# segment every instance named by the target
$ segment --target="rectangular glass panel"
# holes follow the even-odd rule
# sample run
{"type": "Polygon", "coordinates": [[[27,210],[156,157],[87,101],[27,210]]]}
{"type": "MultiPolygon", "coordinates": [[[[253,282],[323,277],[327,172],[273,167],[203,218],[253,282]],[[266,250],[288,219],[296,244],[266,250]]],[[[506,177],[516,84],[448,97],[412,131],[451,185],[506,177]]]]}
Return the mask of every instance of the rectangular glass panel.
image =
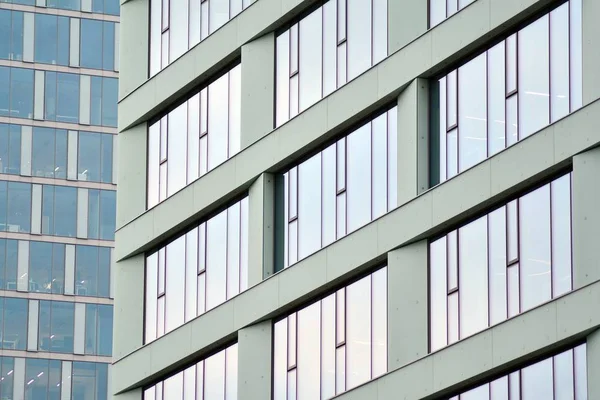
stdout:
{"type": "Polygon", "coordinates": [[[298,220],[294,220],[296,221],[291,222],[288,227],[289,231],[288,238],[289,236],[288,264],[288,265],[292,265],[298,261],[298,220]]]}
{"type": "Polygon", "coordinates": [[[368,381],[371,377],[371,346],[372,341],[371,332],[372,328],[370,323],[365,323],[365,321],[372,322],[371,307],[372,300],[371,287],[371,277],[369,276],[358,281],[350,285],[346,288],[346,306],[347,310],[346,319],[346,356],[347,362],[346,389],[348,390],[368,381]]]}
{"type": "Polygon", "coordinates": [[[321,358],[318,350],[321,344],[320,338],[321,338],[321,303],[317,302],[301,310],[297,314],[298,321],[297,347],[298,345],[297,364],[297,371],[301,371],[297,376],[297,394],[299,399],[318,399],[320,395],[321,358]]]}
{"type": "Polygon", "coordinates": [[[228,73],[211,84],[208,91],[208,130],[210,138],[208,141],[208,162],[209,170],[224,162],[228,157],[228,140],[229,126],[228,122],[229,104],[229,84],[228,73]]]}
{"type": "Polygon", "coordinates": [[[520,243],[520,273],[521,291],[520,295],[522,312],[541,304],[551,299],[551,272],[550,201],[550,188],[548,184],[518,199],[519,201],[520,243]]]}
{"type": "Polygon", "coordinates": [[[463,171],[475,165],[487,157],[487,79],[487,63],[486,54],[482,54],[458,69],[458,113],[459,135],[459,171],[463,171]]]}
{"type": "Polygon", "coordinates": [[[508,303],[507,307],[508,311],[508,317],[510,318],[520,313],[520,299],[519,276],[519,264],[517,263],[508,267],[507,272],[508,275],[507,280],[507,291],[508,303]]]}
{"type": "Polygon", "coordinates": [[[338,43],[346,39],[346,25],[347,19],[346,15],[347,7],[347,0],[337,0],[337,39],[338,43]]]}
{"type": "Polygon", "coordinates": [[[346,137],[336,142],[336,158],[337,162],[336,171],[337,171],[336,178],[336,186],[338,192],[346,189],[346,137]]]}
{"type": "Polygon", "coordinates": [[[587,355],[586,350],[587,346],[588,345],[584,344],[579,346],[574,349],[574,364],[575,386],[575,400],[588,400],[587,386],[588,388],[587,363],[587,355]]]}
{"type": "Polygon", "coordinates": [[[297,354],[297,318],[295,313],[290,315],[287,319],[287,329],[288,337],[287,344],[288,342],[287,351],[287,365],[288,369],[292,368],[296,366],[297,354]]]}
{"type": "Polygon", "coordinates": [[[323,27],[322,6],[307,16],[302,19],[299,24],[299,70],[302,71],[301,78],[299,82],[299,110],[300,112],[308,108],[322,98],[323,49],[323,27]]]}
{"type": "Polygon", "coordinates": [[[336,227],[335,223],[336,209],[336,173],[335,144],[322,151],[322,246],[326,246],[336,240],[336,227]]]}
{"type": "Polygon", "coordinates": [[[583,57],[582,53],[583,43],[582,16],[582,0],[569,0],[570,12],[570,91],[571,111],[576,110],[582,106],[582,92],[583,72],[582,63],[583,57]]]}
{"type": "Polygon", "coordinates": [[[160,337],[164,335],[165,331],[165,296],[161,296],[163,297],[158,298],[157,307],[157,332],[156,337],[160,337]]]}
{"type": "MultiPolygon", "coordinates": [[[[330,295],[321,301],[321,398],[326,399],[335,396],[335,380],[336,376],[335,371],[335,352],[336,348],[335,327],[335,295],[330,295]]],[[[283,398],[275,396],[276,399],[283,398]]]]}
{"type": "Polygon", "coordinates": [[[429,255],[430,259],[430,346],[432,352],[437,350],[447,345],[447,292],[446,275],[447,258],[446,242],[447,238],[443,237],[430,244],[430,251],[429,255]]]}
{"type": "Polygon", "coordinates": [[[287,400],[296,400],[297,398],[297,369],[294,369],[287,372],[287,400]]]}
{"type": "Polygon", "coordinates": [[[372,2],[362,1],[349,1],[347,4],[347,41],[348,51],[347,55],[348,77],[348,81],[353,79],[368,69],[372,64],[372,2]]]}
{"type": "Polygon", "coordinates": [[[326,96],[335,90],[337,86],[336,82],[337,70],[337,42],[336,25],[337,3],[336,1],[329,1],[323,5],[323,60],[322,64],[323,70],[323,96],[326,96]]]}
{"type": "Polygon", "coordinates": [[[488,262],[487,235],[487,218],[483,217],[459,229],[459,263],[460,327],[460,339],[465,338],[488,327],[488,295],[487,290],[488,286],[487,267],[488,262]]]}
{"type": "Polygon", "coordinates": [[[520,386],[521,386],[520,381],[520,371],[519,371],[509,374],[508,378],[509,388],[509,399],[512,400],[520,400],[521,396],[520,395],[521,391],[520,386]]]}
{"type": "Polygon", "coordinates": [[[458,288],[458,239],[457,230],[450,232],[447,236],[447,282],[447,290],[448,292],[458,288]]]}
{"type": "Polygon", "coordinates": [[[221,351],[205,360],[204,377],[204,397],[206,400],[217,399],[225,399],[225,351],[221,351]]]}
{"type": "Polygon", "coordinates": [[[457,72],[455,69],[446,76],[446,106],[447,104],[446,115],[447,121],[446,128],[449,129],[456,125],[458,123],[457,116],[457,97],[458,93],[457,72]]]}
{"type": "Polygon", "coordinates": [[[447,341],[448,345],[452,344],[459,340],[459,300],[459,292],[455,292],[447,296],[448,324],[448,328],[447,341]]]}
{"type": "Polygon", "coordinates": [[[506,208],[502,207],[488,215],[489,245],[489,303],[489,312],[490,326],[499,323],[507,318],[507,300],[506,296],[507,290],[506,285],[507,281],[506,272],[506,208]]]}
{"type": "Polygon", "coordinates": [[[289,81],[289,30],[288,30],[277,37],[276,42],[276,126],[279,126],[286,122],[289,118],[289,109],[290,99],[289,88],[290,90],[289,81]]]}
{"type": "Polygon", "coordinates": [[[377,218],[387,212],[387,182],[388,178],[387,173],[387,115],[383,114],[372,121],[372,208],[372,219],[377,218]]]}
{"type": "Polygon", "coordinates": [[[289,117],[292,118],[296,116],[299,112],[299,73],[290,78],[290,87],[289,91],[290,95],[290,106],[289,117]]]}
{"type": "Polygon", "coordinates": [[[166,263],[165,286],[166,298],[165,321],[165,333],[169,332],[176,328],[184,323],[185,309],[185,236],[181,236],[176,240],[167,245],[166,254],[166,263]]]}
{"type": "Polygon", "coordinates": [[[449,17],[456,13],[458,10],[458,0],[446,0],[446,7],[447,13],[446,11],[446,16],[449,17]]]}
{"type": "Polygon", "coordinates": [[[337,216],[337,221],[336,225],[337,237],[339,239],[344,236],[345,236],[346,232],[346,191],[337,196],[336,202],[337,212],[336,210],[337,216]]]}
{"type": "Polygon", "coordinates": [[[542,399],[548,399],[553,398],[553,368],[552,359],[547,359],[537,363],[521,370],[521,393],[524,399],[533,399],[537,398],[542,399]]]}
{"type": "Polygon", "coordinates": [[[227,231],[227,299],[231,298],[240,292],[240,204],[236,203],[228,209],[227,224],[228,224],[227,231]]]}
{"type": "Polygon", "coordinates": [[[429,28],[432,28],[446,19],[446,0],[429,0],[429,28]]]}
{"type": "Polygon", "coordinates": [[[507,38],[505,42],[506,62],[505,66],[506,70],[506,95],[510,94],[517,90],[517,38],[518,34],[513,34],[507,38]]]}
{"type": "Polygon", "coordinates": [[[302,259],[321,248],[321,226],[322,216],[321,169],[321,155],[317,154],[304,162],[293,170],[298,170],[298,214],[302,217],[298,226],[298,259],[302,259]]]}
{"type": "Polygon", "coordinates": [[[563,117],[569,113],[569,38],[569,4],[565,3],[550,13],[550,96],[551,113],[550,124],[563,117]]]}
{"type": "Polygon", "coordinates": [[[197,94],[190,98],[187,103],[188,108],[187,115],[188,119],[187,124],[187,141],[186,145],[187,149],[187,177],[186,184],[189,184],[199,177],[199,141],[200,125],[199,94],[197,94]]]}
{"type": "Polygon", "coordinates": [[[186,239],[185,249],[186,253],[185,262],[185,322],[189,321],[197,316],[197,284],[198,240],[198,230],[194,229],[185,235],[186,239]]]}
{"type": "Polygon", "coordinates": [[[510,202],[506,205],[507,227],[506,229],[507,233],[507,257],[509,263],[513,262],[519,258],[518,250],[519,238],[518,215],[518,200],[514,201],[510,202]]]}
{"type": "Polygon", "coordinates": [[[398,170],[397,166],[398,162],[397,157],[398,157],[397,142],[398,137],[397,118],[398,111],[396,106],[387,112],[388,118],[388,175],[388,212],[398,206],[397,195],[398,192],[397,187],[398,183],[397,180],[398,170]]]}
{"type": "Polygon", "coordinates": [[[207,256],[206,275],[207,273],[206,298],[206,309],[209,310],[226,301],[226,270],[227,246],[227,211],[224,211],[212,218],[207,223],[207,244],[206,246],[207,256]]]}
{"type": "Polygon", "coordinates": [[[344,288],[337,291],[335,296],[336,308],[336,345],[343,344],[346,340],[345,331],[346,333],[346,298],[345,293],[346,289],[344,288]]]}
{"type": "Polygon", "coordinates": [[[363,226],[371,220],[371,210],[372,208],[370,191],[372,187],[371,178],[371,124],[369,123],[354,131],[354,132],[347,137],[347,204],[348,232],[351,232],[363,226]]]}
{"type": "Polygon", "coordinates": [[[168,167],[168,163],[167,162],[163,163],[159,166],[159,201],[164,201],[167,197],[167,192],[168,184],[167,179],[168,167]]]}
{"type": "Polygon", "coordinates": [[[572,289],[572,263],[571,240],[571,178],[570,174],[554,180],[551,184],[551,203],[552,207],[551,211],[552,241],[552,280],[553,286],[552,290],[553,298],[568,292],[572,289]]]}
{"type": "Polygon", "coordinates": [[[347,42],[338,45],[337,50],[337,86],[338,88],[344,85],[347,81],[347,42]]]}
{"type": "Polygon", "coordinates": [[[197,315],[200,315],[204,313],[206,309],[206,273],[202,273],[198,275],[197,282],[197,315]]]}
{"type": "Polygon", "coordinates": [[[549,59],[548,16],[546,15],[519,31],[518,62],[518,88],[520,96],[518,106],[519,112],[520,140],[548,125],[550,108],[549,101],[549,59]]]}
{"type": "Polygon", "coordinates": [[[447,173],[447,178],[450,179],[458,173],[458,128],[455,128],[448,132],[446,137],[447,149],[447,153],[446,157],[447,163],[446,169],[447,173]]]}
{"type": "Polygon", "coordinates": [[[505,42],[502,42],[487,51],[488,85],[487,99],[488,103],[488,118],[487,122],[488,136],[488,156],[491,156],[505,148],[506,144],[505,104],[505,78],[506,74],[505,65],[505,42]]]}
{"type": "Polygon", "coordinates": [[[335,370],[336,374],[336,394],[340,394],[346,390],[346,357],[345,346],[341,346],[336,349],[336,366],[335,370]]]}
{"type": "Polygon", "coordinates": [[[559,354],[554,357],[554,400],[574,400],[574,373],[573,354],[573,350],[569,350],[560,354],[559,354]]]}
{"type": "Polygon", "coordinates": [[[508,375],[494,381],[490,383],[490,400],[509,400],[508,379],[508,375]]]}
{"type": "Polygon", "coordinates": [[[290,29],[290,64],[289,75],[291,76],[297,72],[299,67],[298,53],[299,45],[299,39],[298,24],[294,24],[290,29]]]}

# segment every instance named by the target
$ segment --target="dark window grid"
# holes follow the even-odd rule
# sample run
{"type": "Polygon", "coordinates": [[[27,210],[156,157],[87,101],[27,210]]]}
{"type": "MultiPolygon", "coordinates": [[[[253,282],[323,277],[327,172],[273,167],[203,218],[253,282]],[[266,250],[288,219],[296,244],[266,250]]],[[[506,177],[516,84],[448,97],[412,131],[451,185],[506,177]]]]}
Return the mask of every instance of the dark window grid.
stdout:
{"type": "MultiPolygon", "coordinates": [[[[518,262],[515,262],[507,265],[506,284],[507,319],[511,318],[509,315],[509,279],[508,268],[518,268],[518,285],[519,309],[515,316],[520,314],[522,311],[521,278],[521,267],[518,262]]],[[[553,225],[552,208],[552,204],[551,200],[552,196],[552,186],[550,186],[549,194],[550,198],[550,247],[550,256],[551,258],[553,253],[552,238],[554,234],[552,229],[553,225]]],[[[457,286],[456,290],[450,291],[448,292],[446,304],[447,331],[447,345],[452,344],[449,342],[450,328],[450,315],[448,309],[448,300],[451,295],[459,291],[457,286]]],[[[553,268],[551,263],[550,276],[551,299],[555,299],[554,286],[554,278],[552,273],[553,268]]],[[[460,333],[460,295],[457,295],[458,325],[458,340],[461,340],[460,333]]],[[[488,318],[488,327],[490,327],[490,302],[489,279],[489,264],[488,266],[488,289],[487,293],[488,297],[488,310],[487,314],[488,318]]],[[[487,242],[488,240],[488,260],[489,258],[489,248],[490,244],[489,240],[489,213],[486,217],[486,223],[488,235],[487,242]]],[[[520,232],[520,215],[517,211],[517,221],[518,227],[516,232],[520,232]]],[[[459,240],[459,235],[457,229],[457,256],[458,258],[459,240]]],[[[517,246],[520,250],[521,242],[519,233],[517,246]]],[[[573,266],[571,261],[571,282],[573,280],[573,266]]],[[[571,204],[570,210],[571,220],[571,227],[572,225],[572,202],[571,204]]],[[[506,222],[506,235],[508,238],[508,220],[506,222]]],[[[460,268],[460,265],[457,261],[457,275],[460,268]]],[[[573,259],[572,246],[571,248],[571,260],[573,259]]],[[[446,252],[448,252],[448,245],[446,245],[446,252]]],[[[572,193],[572,185],[569,186],[572,193]]],[[[573,284],[571,284],[571,289],[572,291],[573,284]]],[[[508,212],[506,212],[507,218],[508,218],[508,212]]],[[[571,239],[572,237],[572,228],[571,230],[571,239]]],[[[459,281],[457,280],[457,285],[459,281]]]]}

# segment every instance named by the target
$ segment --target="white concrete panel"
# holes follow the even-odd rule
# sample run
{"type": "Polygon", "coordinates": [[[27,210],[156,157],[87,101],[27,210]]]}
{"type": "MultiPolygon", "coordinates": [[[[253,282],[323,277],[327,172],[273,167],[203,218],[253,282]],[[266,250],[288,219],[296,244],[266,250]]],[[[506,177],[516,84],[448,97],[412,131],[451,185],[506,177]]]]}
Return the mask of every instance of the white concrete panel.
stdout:
{"type": "Polygon", "coordinates": [[[78,168],[78,131],[74,131],[70,130],[68,133],[67,156],[67,180],[77,180],[78,176],[77,174],[78,168]]]}
{"type": "Polygon", "coordinates": [[[118,145],[119,141],[117,136],[113,137],[113,159],[112,178],[112,182],[113,184],[117,184],[118,180],[118,165],[119,167],[118,158],[119,160],[118,153],[118,145]]]}
{"type": "Polygon", "coordinates": [[[39,309],[39,300],[29,300],[28,319],[27,351],[38,351],[38,331],[39,309]]]}
{"type": "Polygon", "coordinates": [[[21,126],[21,176],[31,176],[32,147],[32,126],[21,126]]]}
{"type": "Polygon", "coordinates": [[[29,268],[29,241],[19,240],[18,245],[17,275],[17,291],[27,292],[29,289],[29,276],[28,272],[29,268]]]}
{"type": "Polygon", "coordinates": [[[64,295],[74,295],[74,290],[75,268],[75,245],[67,244],[65,247],[65,272],[64,295]]]}
{"type": "Polygon", "coordinates": [[[85,333],[86,311],[86,305],[82,303],[75,303],[74,326],[74,354],[84,354],[85,350],[85,333]]]}
{"type": "Polygon", "coordinates": [[[27,12],[23,14],[24,19],[23,22],[24,37],[23,35],[23,62],[33,62],[34,58],[34,29],[35,31],[34,14],[27,12]]]}
{"type": "Polygon", "coordinates": [[[77,207],[77,238],[87,238],[88,234],[88,205],[89,193],[88,189],[78,188],[77,207]]]}
{"type": "Polygon", "coordinates": [[[41,234],[42,224],[42,185],[37,184],[33,184],[32,187],[31,217],[31,234],[41,234]]]}
{"type": "Polygon", "coordinates": [[[273,323],[270,319],[239,331],[238,336],[238,400],[271,399],[272,375],[272,342],[271,344],[273,323]]]}
{"type": "Polygon", "coordinates": [[[249,287],[259,283],[265,278],[273,274],[274,246],[274,176],[270,174],[262,174],[249,189],[248,236],[249,240],[248,247],[248,283],[249,287]]]}
{"type": "Polygon", "coordinates": [[[13,386],[13,400],[25,400],[25,358],[14,358],[13,386]]]}
{"type": "MultiPolygon", "coordinates": [[[[71,400],[72,379],[67,378],[72,376],[72,362],[68,361],[62,361],[62,375],[63,379],[61,387],[61,400],[71,400]]],[[[110,397],[110,392],[108,392],[108,393],[110,397]]]]}
{"type": "Polygon", "coordinates": [[[76,18],[70,18],[70,36],[69,59],[69,65],[72,67],[78,67],[80,64],[80,19],[76,18]]]}
{"type": "Polygon", "coordinates": [[[39,120],[43,120],[45,116],[44,114],[45,94],[45,72],[43,71],[36,70],[34,77],[34,113],[33,118],[39,120]]]}
{"type": "Polygon", "coordinates": [[[91,77],[87,75],[80,75],[80,95],[79,102],[80,100],[79,113],[79,123],[85,125],[90,125],[90,116],[91,108],[90,110],[91,96],[91,77]]]}
{"type": "Polygon", "coordinates": [[[84,12],[91,12],[92,10],[92,0],[81,0],[81,11],[84,12]]]}

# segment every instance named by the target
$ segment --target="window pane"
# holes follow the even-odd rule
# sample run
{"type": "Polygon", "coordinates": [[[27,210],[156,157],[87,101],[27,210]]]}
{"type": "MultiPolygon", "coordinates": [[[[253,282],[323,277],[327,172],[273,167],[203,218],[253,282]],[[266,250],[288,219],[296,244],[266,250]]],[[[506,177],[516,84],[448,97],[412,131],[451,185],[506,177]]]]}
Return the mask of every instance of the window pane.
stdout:
{"type": "Polygon", "coordinates": [[[11,98],[10,102],[11,106],[11,116],[21,118],[32,118],[33,114],[33,93],[34,71],[20,68],[11,68],[11,82],[10,84],[11,98]]]}
{"type": "Polygon", "coordinates": [[[566,3],[550,13],[550,69],[551,77],[550,86],[551,118],[550,122],[554,122],[561,118],[569,113],[569,29],[569,4],[566,3]]]}
{"type": "Polygon", "coordinates": [[[76,246],[76,258],[75,273],[76,277],[75,282],[75,295],[92,296],[97,296],[98,278],[98,248],[91,246],[76,246]]]}
{"type": "Polygon", "coordinates": [[[100,181],[100,171],[101,167],[99,150],[101,147],[102,135],[96,133],[84,132],[79,132],[78,143],[78,180],[100,181]]]}
{"type": "Polygon", "coordinates": [[[116,215],[116,191],[100,190],[100,239],[107,240],[114,240],[116,215]]]}
{"type": "MultiPolygon", "coordinates": [[[[115,51],[114,47],[115,41],[115,23],[104,21],[103,24],[103,30],[102,45],[103,53],[102,68],[105,70],[114,70],[114,57],[115,51]]],[[[186,25],[185,23],[180,25],[186,25]]]]}
{"type": "Polygon", "coordinates": [[[322,200],[321,189],[321,154],[317,154],[308,160],[302,163],[298,168],[298,184],[301,189],[298,193],[298,212],[300,222],[298,226],[298,258],[302,259],[318,250],[321,246],[321,204],[322,200]]]}
{"type": "Polygon", "coordinates": [[[521,370],[521,392],[523,400],[538,399],[544,399],[553,398],[553,372],[552,359],[548,359],[521,370]]]}
{"type": "Polygon", "coordinates": [[[64,353],[73,353],[74,319],[74,303],[52,301],[51,312],[50,351],[64,353]]]}
{"type": "Polygon", "coordinates": [[[118,80],[115,78],[103,78],[102,97],[102,126],[117,127],[117,115],[118,93],[118,80]]]}
{"type": "Polygon", "coordinates": [[[548,16],[546,15],[518,32],[518,72],[519,76],[518,83],[520,96],[519,101],[519,112],[520,138],[524,138],[544,127],[549,123],[549,69],[548,16]]]}
{"type": "Polygon", "coordinates": [[[214,217],[207,222],[207,265],[206,272],[207,276],[206,293],[206,309],[209,310],[222,303],[226,300],[226,250],[227,236],[226,211],[214,217]]]}
{"type": "Polygon", "coordinates": [[[57,16],[53,15],[41,14],[35,13],[35,30],[34,28],[35,45],[34,60],[37,62],[51,64],[57,64],[57,56],[58,52],[57,37],[58,28],[57,23],[57,16]]]}
{"type": "Polygon", "coordinates": [[[370,191],[371,185],[371,124],[369,123],[350,134],[347,138],[347,202],[348,232],[351,232],[363,226],[371,220],[371,195],[370,191]]]}
{"type": "Polygon", "coordinates": [[[357,386],[367,381],[371,378],[371,321],[371,277],[367,277],[347,287],[346,294],[347,313],[346,318],[346,361],[347,365],[346,378],[346,389],[348,390],[357,386]]]}
{"type": "Polygon", "coordinates": [[[85,354],[95,355],[97,351],[97,337],[98,329],[97,325],[98,315],[98,305],[94,304],[86,304],[85,319],[85,354]]]}
{"type": "Polygon", "coordinates": [[[8,198],[7,231],[14,232],[30,232],[31,195],[31,184],[12,182],[8,182],[8,198]]]}
{"type": "Polygon", "coordinates": [[[98,305],[98,355],[106,356],[110,356],[112,353],[112,341],[113,319],[113,306],[105,305],[98,305]]]}
{"type": "Polygon", "coordinates": [[[91,78],[91,82],[90,111],[90,125],[102,125],[102,83],[103,79],[102,77],[92,76],[91,78]]]}
{"type": "Polygon", "coordinates": [[[98,69],[102,69],[103,64],[102,53],[99,49],[102,49],[103,29],[103,21],[87,19],[81,19],[80,31],[81,29],[80,61],[81,67],[98,69]]]}
{"type": "Polygon", "coordinates": [[[9,39],[0,41],[0,58],[7,60],[11,59],[11,33],[12,29],[11,24],[12,11],[8,10],[0,10],[0,37],[9,39]]]}
{"type": "MultiPolygon", "coordinates": [[[[166,252],[166,271],[165,284],[166,300],[165,323],[165,333],[169,332],[184,323],[184,315],[185,293],[184,285],[185,279],[185,236],[181,236],[176,240],[167,245],[166,252]]],[[[225,263],[217,267],[225,272],[225,263]]],[[[223,261],[227,260],[224,256],[223,261]]]]}
{"type": "Polygon", "coordinates": [[[74,123],[78,123],[79,119],[79,76],[74,74],[57,73],[57,98],[56,121],[74,123]]]}
{"type": "Polygon", "coordinates": [[[552,243],[552,266],[553,298],[568,292],[572,289],[572,267],[571,234],[571,176],[567,175],[556,180],[551,183],[552,243]]]}
{"type": "Polygon", "coordinates": [[[28,302],[26,299],[9,298],[4,298],[4,321],[2,348],[16,350],[26,350],[27,334],[28,302]]]}
{"type": "Polygon", "coordinates": [[[299,24],[299,68],[301,75],[299,82],[299,110],[302,111],[318,101],[322,96],[322,8],[318,8],[309,15],[301,20],[299,24]]]}
{"type": "Polygon", "coordinates": [[[490,322],[491,325],[501,322],[507,318],[506,280],[506,268],[507,264],[506,255],[506,208],[503,207],[493,212],[488,215],[489,232],[489,280],[490,322]]]}
{"type": "Polygon", "coordinates": [[[320,354],[318,350],[320,345],[320,334],[321,330],[320,321],[320,303],[316,303],[298,312],[298,331],[297,338],[298,342],[297,365],[297,390],[298,398],[303,399],[316,399],[320,397],[320,354]]]}
{"type": "Polygon", "coordinates": [[[53,280],[52,273],[52,254],[53,246],[51,243],[41,242],[30,242],[30,252],[29,259],[30,263],[29,270],[29,290],[35,292],[51,293],[52,289],[53,280]]]}
{"type": "Polygon", "coordinates": [[[56,186],[55,189],[55,210],[54,208],[55,234],[58,236],[76,237],[77,202],[77,188],[72,187],[56,186]]]}
{"type": "Polygon", "coordinates": [[[347,3],[347,19],[348,67],[348,80],[352,80],[370,67],[372,59],[371,55],[372,37],[372,17],[371,2],[363,1],[351,1],[347,3]]]}

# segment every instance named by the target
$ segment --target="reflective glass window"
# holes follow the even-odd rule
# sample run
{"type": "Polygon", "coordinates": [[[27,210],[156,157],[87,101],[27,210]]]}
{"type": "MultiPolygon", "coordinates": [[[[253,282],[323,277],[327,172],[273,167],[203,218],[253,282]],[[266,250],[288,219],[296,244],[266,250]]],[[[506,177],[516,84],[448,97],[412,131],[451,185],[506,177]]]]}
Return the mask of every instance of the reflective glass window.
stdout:
{"type": "Polygon", "coordinates": [[[326,399],[346,391],[377,377],[387,371],[387,314],[386,310],[387,298],[387,272],[385,267],[368,276],[290,315],[274,324],[274,357],[273,361],[274,377],[273,387],[275,400],[294,398],[326,399]]]}
{"type": "Polygon", "coordinates": [[[75,294],[80,296],[109,297],[110,273],[110,248],[89,246],[76,245],[76,251],[75,274],[75,294]]]}
{"type": "Polygon", "coordinates": [[[69,61],[69,18],[60,16],[35,13],[34,44],[34,58],[35,62],[57,65],[68,65],[69,61]]]}
{"type": "Polygon", "coordinates": [[[397,164],[395,146],[396,140],[397,108],[395,107],[350,133],[325,149],[283,174],[283,180],[278,189],[280,193],[278,198],[284,200],[278,218],[284,232],[285,251],[277,260],[277,269],[291,265],[372,221],[396,207],[395,195],[397,188],[395,170],[397,164]]]}
{"type": "Polygon", "coordinates": [[[21,127],[17,125],[0,124],[0,173],[17,175],[20,174],[21,165],[21,127]]]}
{"type": "Polygon", "coordinates": [[[43,185],[42,194],[42,233],[50,235],[76,237],[77,201],[77,188],[73,187],[45,185],[43,185]]]}
{"type": "Polygon", "coordinates": [[[0,348],[8,350],[25,350],[27,343],[27,330],[28,308],[28,300],[16,298],[5,297],[0,299],[0,314],[2,314],[0,324],[2,336],[0,342],[0,348]]]}
{"type": "Polygon", "coordinates": [[[87,19],[81,19],[81,45],[80,62],[81,66],[87,68],[102,69],[103,63],[103,52],[101,52],[103,40],[103,21],[87,19]]]}
{"type": "Polygon", "coordinates": [[[86,304],[86,311],[85,334],[85,353],[92,355],[110,356],[112,351],[112,328],[113,306],[108,305],[86,304]]]}
{"type": "MultiPolygon", "coordinates": [[[[150,5],[150,76],[154,75],[222,26],[248,6],[251,2],[239,0],[209,0],[194,2],[190,2],[178,0],[153,0],[150,5]],[[187,21],[181,24],[180,21],[187,21]]],[[[106,1],[116,1],[114,0],[102,0],[106,1]]]]}
{"type": "Polygon", "coordinates": [[[10,86],[6,87],[10,87],[10,116],[20,118],[32,118],[33,114],[33,98],[34,76],[34,71],[29,69],[15,68],[10,68],[10,86]]]}
{"type": "Polygon", "coordinates": [[[340,0],[330,0],[277,37],[276,44],[276,126],[281,125],[335,90],[364,72],[387,56],[387,2],[379,0],[369,2],[340,0]]]}
{"type": "Polygon", "coordinates": [[[73,302],[47,301],[40,301],[39,306],[39,326],[38,330],[39,344],[39,349],[45,351],[63,353],[72,353],[74,341],[74,314],[75,308],[73,302]]]}
{"type": "Polygon", "coordinates": [[[75,74],[57,73],[57,92],[56,121],[74,123],[78,123],[79,119],[79,76],[75,74]]]}
{"type": "Polygon", "coordinates": [[[150,255],[146,259],[146,293],[145,312],[147,327],[145,334],[146,344],[237,295],[248,288],[248,199],[245,198],[150,255]]]}
{"type": "Polygon", "coordinates": [[[432,91],[436,106],[431,108],[432,130],[429,135],[433,143],[431,157],[431,183],[435,184],[447,180],[536,132],[581,107],[581,81],[572,78],[569,64],[580,65],[581,55],[578,51],[582,37],[570,34],[570,29],[577,30],[581,25],[581,15],[568,10],[577,6],[581,0],[570,0],[509,37],[435,82],[432,91]]]}
{"type": "Polygon", "coordinates": [[[113,135],[90,132],[79,132],[78,151],[78,179],[83,180],[108,183],[112,183],[113,149],[113,135]]]}
{"type": "Polygon", "coordinates": [[[95,363],[89,362],[73,362],[72,367],[72,400],[104,400],[108,399],[108,364],[95,363]]]}
{"type": "Polygon", "coordinates": [[[114,240],[116,207],[116,191],[100,190],[92,190],[90,189],[88,193],[88,238],[107,240],[114,240]]]}
{"type": "Polygon", "coordinates": [[[192,400],[201,398],[215,400],[237,400],[238,360],[238,345],[234,344],[178,373],[163,381],[157,383],[144,391],[144,400],[169,399],[179,399],[192,400]]]}
{"type": "Polygon", "coordinates": [[[4,182],[0,181],[0,230],[11,232],[19,232],[30,233],[31,209],[31,184],[16,182],[4,182]]]}
{"type": "Polygon", "coordinates": [[[79,0],[47,0],[46,2],[46,6],[48,7],[62,9],[79,11],[81,8],[81,1],[79,0]]]}
{"type": "Polygon", "coordinates": [[[240,142],[241,67],[238,65],[154,123],[148,129],[148,174],[147,207],[151,208],[239,152],[240,142]]]}
{"type": "Polygon", "coordinates": [[[14,376],[12,371],[14,371],[14,358],[10,357],[0,357],[0,379],[2,383],[0,386],[0,398],[11,399],[14,393],[14,376]]]}
{"type": "Polygon", "coordinates": [[[567,174],[553,181],[430,243],[430,318],[431,350],[435,351],[458,340],[465,338],[572,290],[571,209],[571,175],[567,174]]]}
{"type": "Polygon", "coordinates": [[[60,399],[61,394],[62,372],[62,364],[61,360],[31,359],[27,358],[25,362],[25,400],[49,399],[56,400],[60,399]]]}
{"type": "Polygon", "coordinates": [[[32,241],[30,242],[29,265],[29,291],[34,292],[63,294],[64,290],[65,248],[65,244],[32,241]]]}
{"type": "Polygon", "coordinates": [[[38,127],[33,127],[32,144],[32,175],[41,177],[66,179],[67,171],[67,130],[38,127]]]}
{"type": "Polygon", "coordinates": [[[9,239],[0,239],[0,289],[16,291],[17,287],[17,273],[18,251],[18,241],[9,239]]]}
{"type": "Polygon", "coordinates": [[[22,60],[23,54],[23,39],[24,33],[23,16],[23,12],[7,10],[0,10],[0,35],[3,39],[0,43],[0,58],[8,60],[22,60]]]}
{"type": "Polygon", "coordinates": [[[573,383],[586,374],[586,343],[551,357],[501,377],[491,382],[482,385],[454,397],[452,399],[471,400],[481,400],[485,399],[502,400],[521,398],[526,400],[533,399],[587,399],[587,388],[580,389],[573,383]],[[578,365],[584,365],[582,369],[577,368],[578,365]]]}
{"type": "Polygon", "coordinates": [[[102,83],[102,126],[117,127],[117,114],[118,92],[118,79],[114,78],[103,78],[102,83]]]}

